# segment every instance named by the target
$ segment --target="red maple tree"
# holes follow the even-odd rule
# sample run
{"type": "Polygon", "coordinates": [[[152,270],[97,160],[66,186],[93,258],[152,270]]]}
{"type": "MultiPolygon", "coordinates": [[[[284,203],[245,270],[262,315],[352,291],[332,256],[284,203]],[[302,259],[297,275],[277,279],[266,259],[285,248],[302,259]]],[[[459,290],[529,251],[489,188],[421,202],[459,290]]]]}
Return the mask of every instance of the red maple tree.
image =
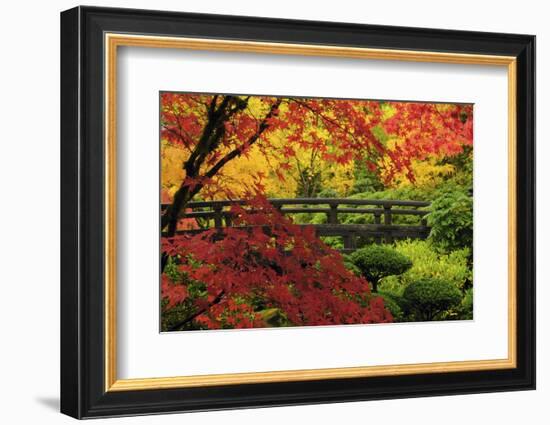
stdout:
{"type": "Polygon", "coordinates": [[[169,329],[176,330],[191,324],[212,329],[226,327],[235,328],[266,327],[264,312],[277,310],[289,326],[392,322],[392,315],[385,309],[383,299],[372,295],[367,282],[346,269],[340,253],[327,246],[316,237],[313,227],[296,225],[272,206],[265,197],[258,195],[250,198],[246,206],[233,205],[232,211],[235,227],[208,230],[194,234],[185,234],[163,239],[163,251],[174,258],[178,258],[178,278],[174,279],[163,273],[161,293],[165,303],[165,311],[186,302],[188,313],[169,329]],[[190,282],[204,282],[205,292],[192,295],[188,289],[190,282]]]}

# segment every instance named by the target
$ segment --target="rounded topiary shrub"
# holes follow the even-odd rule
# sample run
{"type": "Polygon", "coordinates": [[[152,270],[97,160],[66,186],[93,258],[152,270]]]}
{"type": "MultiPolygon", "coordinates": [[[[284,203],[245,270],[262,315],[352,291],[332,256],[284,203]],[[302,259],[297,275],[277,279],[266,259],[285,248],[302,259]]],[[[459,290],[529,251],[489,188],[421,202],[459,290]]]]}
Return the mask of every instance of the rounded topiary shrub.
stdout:
{"type": "Polygon", "coordinates": [[[410,284],[405,290],[402,298],[409,312],[413,314],[416,320],[429,321],[433,320],[442,313],[458,305],[462,300],[462,295],[460,290],[454,285],[446,281],[434,278],[428,278],[416,281],[410,284]]]}
{"type": "Polygon", "coordinates": [[[398,275],[403,273],[412,267],[412,263],[410,259],[404,255],[389,247],[380,245],[371,245],[354,251],[349,257],[355,266],[358,267],[364,277],[371,283],[373,292],[377,292],[380,279],[392,275],[398,275]]]}
{"type": "Polygon", "coordinates": [[[389,310],[392,315],[394,322],[399,322],[403,321],[404,315],[400,305],[400,301],[399,298],[392,294],[383,291],[379,291],[377,295],[383,298],[385,307],[389,310]]]}
{"type": "Polygon", "coordinates": [[[351,258],[347,255],[343,255],[343,259],[344,265],[347,269],[355,275],[359,277],[362,276],[361,270],[354,264],[351,258]]]}

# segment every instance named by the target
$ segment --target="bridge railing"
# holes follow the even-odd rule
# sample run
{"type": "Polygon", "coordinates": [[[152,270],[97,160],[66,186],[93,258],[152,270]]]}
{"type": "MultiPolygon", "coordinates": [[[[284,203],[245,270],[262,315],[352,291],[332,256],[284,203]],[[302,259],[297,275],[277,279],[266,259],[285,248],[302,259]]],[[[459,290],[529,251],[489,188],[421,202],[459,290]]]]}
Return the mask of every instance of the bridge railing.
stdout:
{"type": "MultiPolygon", "coordinates": [[[[355,250],[358,237],[370,237],[379,243],[383,240],[389,243],[395,239],[412,238],[426,238],[430,230],[426,222],[426,216],[429,211],[421,209],[429,206],[430,202],[407,200],[385,200],[334,198],[295,198],[283,199],[275,198],[268,201],[283,214],[288,215],[307,213],[324,213],[327,217],[326,223],[313,225],[316,229],[318,236],[338,236],[343,238],[345,251],[355,250]],[[368,224],[352,224],[342,223],[338,217],[342,214],[348,215],[353,214],[373,215],[373,222],[368,224]],[[418,218],[418,224],[397,224],[393,221],[395,216],[410,216],[418,218]]],[[[232,226],[232,213],[230,209],[231,205],[246,205],[247,201],[243,200],[221,200],[217,201],[197,201],[188,203],[185,210],[180,214],[180,218],[213,220],[214,227],[219,228],[232,226]]],[[[168,206],[163,204],[160,208],[164,209],[168,206]]]]}

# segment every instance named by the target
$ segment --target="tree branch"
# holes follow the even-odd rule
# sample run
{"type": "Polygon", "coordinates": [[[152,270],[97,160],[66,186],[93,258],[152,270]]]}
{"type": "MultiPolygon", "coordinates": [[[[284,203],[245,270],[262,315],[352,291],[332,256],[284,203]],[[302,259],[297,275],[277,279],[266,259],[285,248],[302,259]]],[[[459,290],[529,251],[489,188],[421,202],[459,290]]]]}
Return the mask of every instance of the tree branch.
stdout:
{"type": "Polygon", "coordinates": [[[261,122],[257,131],[254,135],[249,138],[247,142],[240,147],[235,149],[227,154],[214,165],[205,175],[206,177],[211,178],[217,174],[221,169],[227,163],[231,160],[241,155],[245,147],[253,145],[260,137],[261,135],[269,126],[268,120],[273,117],[277,115],[279,107],[283,99],[277,99],[261,122]]]}
{"type": "Polygon", "coordinates": [[[175,331],[181,328],[181,327],[195,319],[197,317],[204,313],[213,306],[221,302],[226,292],[222,290],[211,303],[210,303],[205,307],[196,312],[189,316],[185,319],[174,325],[169,328],[169,331],[175,331]]]}

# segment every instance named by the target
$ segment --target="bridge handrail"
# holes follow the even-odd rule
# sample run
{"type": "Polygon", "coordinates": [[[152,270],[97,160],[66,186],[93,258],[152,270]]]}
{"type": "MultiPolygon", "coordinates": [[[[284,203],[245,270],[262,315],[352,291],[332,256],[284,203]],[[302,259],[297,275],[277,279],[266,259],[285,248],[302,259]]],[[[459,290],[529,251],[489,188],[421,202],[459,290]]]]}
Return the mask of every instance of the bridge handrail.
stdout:
{"type": "MultiPolygon", "coordinates": [[[[342,198],[273,198],[268,200],[273,206],[294,205],[368,205],[386,207],[400,206],[419,207],[426,207],[430,206],[430,202],[409,200],[382,200],[364,199],[342,198]]],[[[249,201],[239,199],[235,200],[194,201],[185,205],[189,208],[201,208],[219,206],[230,206],[234,204],[243,205],[249,201]]],[[[170,204],[162,204],[162,209],[166,208],[170,204]]]]}
{"type": "MultiPolygon", "coordinates": [[[[429,230],[425,216],[430,212],[425,209],[418,209],[430,206],[430,202],[407,200],[384,200],[337,198],[295,198],[285,199],[275,198],[268,201],[283,214],[314,213],[323,213],[327,215],[327,224],[314,224],[320,236],[342,236],[344,240],[344,250],[353,250],[356,246],[356,237],[366,233],[374,235],[377,242],[381,241],[382,235],[387,243],[394,241],[394,237],[406,237],[411,236],[426,237],[429,230]],[[374,224],[368,225],[339,224],[339,214],[372,214],[374,218],[374,224]],[[419,225],[400,225],[396,226],[393,222],[393,215],[409,215],[418,217],[420,221],[419,225]],[[314,208],[308,208],[304,206],[313,204],[314,208]],[[375,208],[364,208],[366,206],[375,208]]],[[[213,219],[215,228],[222,228],[225,220],[225,227],[233,225],[233,212],[224,208],[235,204],[244,205],[249,201],[239,199],[234,200],[196,201],[187,204],[185,210],[180,213],[180,218],[193,219],[203,218],[208,220],[213,219]]],[[[184,230],[181,232],[200,232],[201,228],[194,230],[184,230]]],[[[169,205],[163,204],[161,208],[165,209],[169,205]]],[[[257,211],[251,207],[250,212],[257,211]]]]}
{"type": "MultiPolygon", "coordinates": [[[[285,214],[314,213],[325,213],[327,214],[331,212],[331,208],[314,208],[310,209],[306,208],[297,208],[291,209],[283,208],[279,211],[285,214]]],[[[352,208],[348,209],[337,209],[338,214],[368,214],[379,215],[384,214],[385,209],[371,209],[352,208]]],[[[192,211],[190,212],[181,212],[181,218],[214,218],[217,213],[216,211],[192,211]]],[[[423,217],[429,213],[427,210],[393,209],[391,211],[392,215],[404,215],[419,216],[423,217]]],[[[230,216],[234,214],[231,211],[227,210],[219,212],[224,216],[230,216]]],[[[255,212],[257,210],[248,210],[251,212],[255,212]]]]}

